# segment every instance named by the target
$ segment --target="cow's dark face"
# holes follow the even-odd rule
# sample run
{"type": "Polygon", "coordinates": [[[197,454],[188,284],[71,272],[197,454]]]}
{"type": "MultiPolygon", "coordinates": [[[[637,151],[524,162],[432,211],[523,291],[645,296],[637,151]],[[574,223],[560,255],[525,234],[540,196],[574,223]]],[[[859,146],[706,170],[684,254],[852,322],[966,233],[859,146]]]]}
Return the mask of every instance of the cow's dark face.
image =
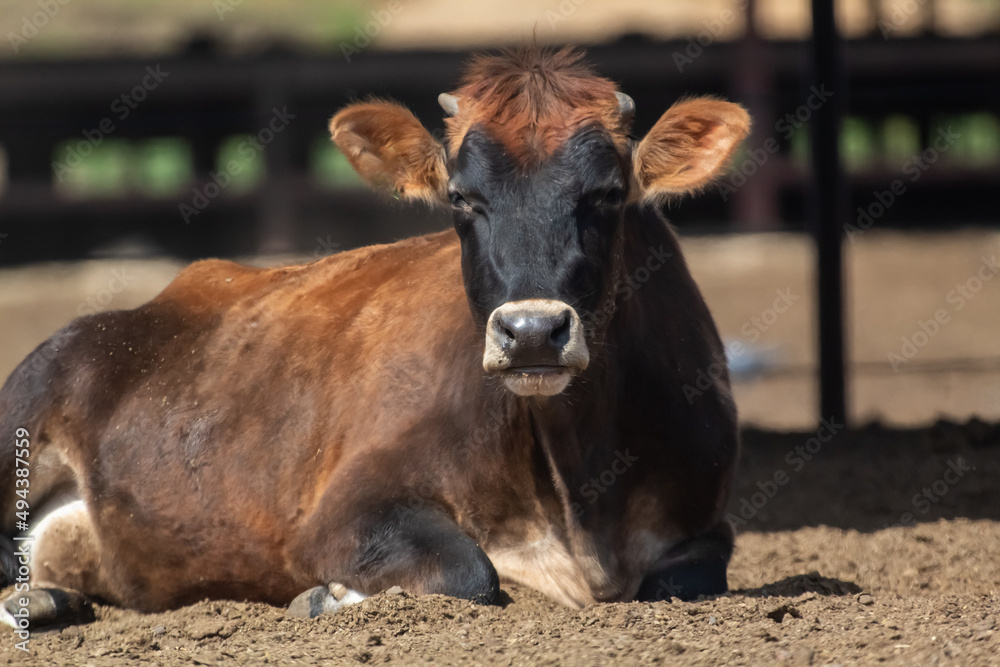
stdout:
{"type": "Polygon", "coordinates": [[[334,140],[356,170],[369,183],[390,188],[405,197],[451,207],[461,244],[464,282],[473,317],[485,328],[483,367],[518,395],[552,395],[563,391],[590,363],[589,324],[601,301],[614,291],[616,252],[626,202],[654,202],[703,188],[719,174],[749,129],[749,117],[740,106],[712,98],[688,99],[669,108],[640,143],[627,139],[634,104],[611,83],[576,65],[575,55],[540,55],[523,58],[517,55],[479,59],[456,94],[442,94],[439,99],[448,115],[448,151],[405,107],[380,101],[351,104],[334,116],[329,126],[334,140]]]}
{"type": "Polygon", "coordinates": [[[629,183],[624,163],[608,133],[599,127],[585,127],[575,132],[555,153],[529,168],[515,161],[508,150],[484,128],[470,129],[449,166],[448,197],[453,210],[454,223],[462,243],[462,266],[467,296],[474,318],[486,327],[484,367],[488,372],[501,375],[514,393],[551,395],[563,391],[573,375],[585,369],[589,361],[586,324],[604,296],[612,275],[612,251],[623,213],[629,183]]]}

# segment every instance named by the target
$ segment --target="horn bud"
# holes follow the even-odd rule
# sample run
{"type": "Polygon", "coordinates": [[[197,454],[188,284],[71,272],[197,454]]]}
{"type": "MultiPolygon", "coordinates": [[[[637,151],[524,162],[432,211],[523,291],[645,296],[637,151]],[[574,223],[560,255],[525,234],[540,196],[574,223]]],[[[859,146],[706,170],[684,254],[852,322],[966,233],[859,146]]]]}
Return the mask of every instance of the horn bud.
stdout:
{"type": "Polygon", "coordinates": [[[628,95],[621,92],[616,92],[615,95],[619,105],[619,111],[623,119],[629,119],[634,115],[635,109],[635,104],[632,98],[628,95]]]}
{"type": "Polygon", "coordinates": [[[438,101],[443,110],[449,115],[456,115],[459,111],[459,98],[448,93],[441,93],[438,97],[438,101]]]}

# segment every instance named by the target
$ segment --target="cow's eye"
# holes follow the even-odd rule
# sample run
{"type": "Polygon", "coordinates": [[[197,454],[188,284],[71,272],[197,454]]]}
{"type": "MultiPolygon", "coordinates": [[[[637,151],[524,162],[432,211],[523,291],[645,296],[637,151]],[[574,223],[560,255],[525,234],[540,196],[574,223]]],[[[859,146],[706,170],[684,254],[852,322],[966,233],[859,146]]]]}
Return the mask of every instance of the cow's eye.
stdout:
{"type": "Polygon", "coordinates": [[[472,204],[466,200],[464,196],[459,191],[451,191],[449,197],[453,208],[462,213],[470,215],[475,214],[480,216],[485,215],[485,210],[483,206],[479,204],[472,204]]]}
{"type": "Polygon", "coordinates": [[[613,187],[606,191],[603,197],[604,204],[608,206],[618,206],[623,203],[625,196],[624,190],[619,187],[613,187]]]}
{"type": "Polygon", "coordinates": [[[613,187],[609,188],[605,188],[591,192],[588,197],[591,203],[596,206],[612,208],[620,205],[624,202],[625,194],[623,189],[619,187],[613,187]]]}
{"type": "Polygon", "coordinates": [[[449,192],[449,196],[452,206],[458,208],[471,208],[471,207],[462,195],[462,194],[456,191],[449,192]]]}

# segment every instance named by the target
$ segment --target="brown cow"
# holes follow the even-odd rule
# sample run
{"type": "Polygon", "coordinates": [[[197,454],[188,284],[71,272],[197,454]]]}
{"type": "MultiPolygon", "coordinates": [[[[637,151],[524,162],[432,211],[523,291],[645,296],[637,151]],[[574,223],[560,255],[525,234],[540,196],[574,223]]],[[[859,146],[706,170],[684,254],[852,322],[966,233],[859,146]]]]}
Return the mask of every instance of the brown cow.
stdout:
{"type": "Polygon", "coordinates": [[[301,593],[311,615],[396,585],[416,593],[441,593],[487,603],[497,600],[500,578],[529,585],[568,605],[723,593],[733,536],[722,517],[738,452],[736,413],[725,374],[690,404],[682,389],[725,358],[710,314],[682,259],[677,240],[654,204],[708,185],[748,132],[749,118],[740,106],[710,98],[688,99],[672,106],[640,142],[629,138],[633,101],[581,63],[579,52],[525,49],[473,60],[459,89],[439,99],[450,116],[443,146],[401,105],[378,101],[351,104],[330,121],[333,139],[365,180],[453,210],[455,230],[352,251],[304,265],[262,270],[211,259],[187,267],[159,296],[137,309],[79,318],[33,352],[13,373],[0,393],[0,508],[4,577],[20,586],[1,614],[10,625],[29,612],[35,625],[70,613],[85,614],[87,597],[141,610],[167,609],[207,597],[260,600],[284,605],[301,593]],[[17,535],[15,452],[30,449],[30,513],[35,539],[31,561],[22,570],[8,538],[17,535]],[[31,591],[18,578],[30,569],[31,591]]]}

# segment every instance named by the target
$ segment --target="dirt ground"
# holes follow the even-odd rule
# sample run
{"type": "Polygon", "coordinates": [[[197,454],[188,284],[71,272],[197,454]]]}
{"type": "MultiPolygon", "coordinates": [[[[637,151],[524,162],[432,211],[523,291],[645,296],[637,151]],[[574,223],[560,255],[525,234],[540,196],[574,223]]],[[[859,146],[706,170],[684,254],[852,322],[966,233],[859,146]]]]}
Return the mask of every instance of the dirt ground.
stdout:
{"type": "Polygon", "coordinates": [[[743,474],[731,510],[741,531],[730,572],[731,594],[697,603],[668,602],[594,605],[580,610],[566,609],[527,589],[506,585],[503,607],[482,607],[440,596],[378,595],[338,614],[313,620],[286,618],[280,608],[242,602],[207,601],[167,613],[146,615],[99,606],[97,623],[32,634],[29,657],[13,648],[13,637],[0,635],[0,664],[105,666],[145,663],[168,665],[291,664],[377,664],[592,665],[596,664],[751,665],[858,665],[1000,665],[1000,494],[1000,429],[976,421],[963,426],[943,422],[928,429],[839,431],[806,462],[794,448],[807,447],[812,434],[747,431],[743,474]],[[787,484],[771,489],[768,484],[779,470],[788,474],[787,484]]]}
{"type": "MultiPolygon", "coordinates": [[[[746,430],[742,470],[729,513],[739,532],[727,596],[694,603],[666,602],[600,605],[578,610],[565,609],[527,589],[505,585],[506,605],[484,608],[445,598],[379,595],[339,614],[310,621],[286,618],[282,609],[242,602],[210,601],[162,614],[147,615],[99,606],[95,624],[32,633],[29,656],[15,649],[13,635],[0,633],[0,664],[30,665],[213,664],[583,664],[1000,665],[1000,404],[1000,281],[984,282],[960,310],[947,295],[977,272],[983,259],[1000,250],[1000,234],[973,231],[941,237],[872,233],[848,251],[853,430],[837,426],[816,432],[810,248],[802,237],[779,235],[687,239],[685,244],[692,267],[726,338],[774,353],[775,368],[735,387],[746,430]],[[886,358],[942,307],[950,318],[895,374],[886,358]],[[781,289],[797,298],[761,330],[781,289]]],[[[136,305],[158,292],[179,268],[170,261],[104,261],[0,270],[0,376],[5,376],[25,353],[80,311],[136,305]]]]}

